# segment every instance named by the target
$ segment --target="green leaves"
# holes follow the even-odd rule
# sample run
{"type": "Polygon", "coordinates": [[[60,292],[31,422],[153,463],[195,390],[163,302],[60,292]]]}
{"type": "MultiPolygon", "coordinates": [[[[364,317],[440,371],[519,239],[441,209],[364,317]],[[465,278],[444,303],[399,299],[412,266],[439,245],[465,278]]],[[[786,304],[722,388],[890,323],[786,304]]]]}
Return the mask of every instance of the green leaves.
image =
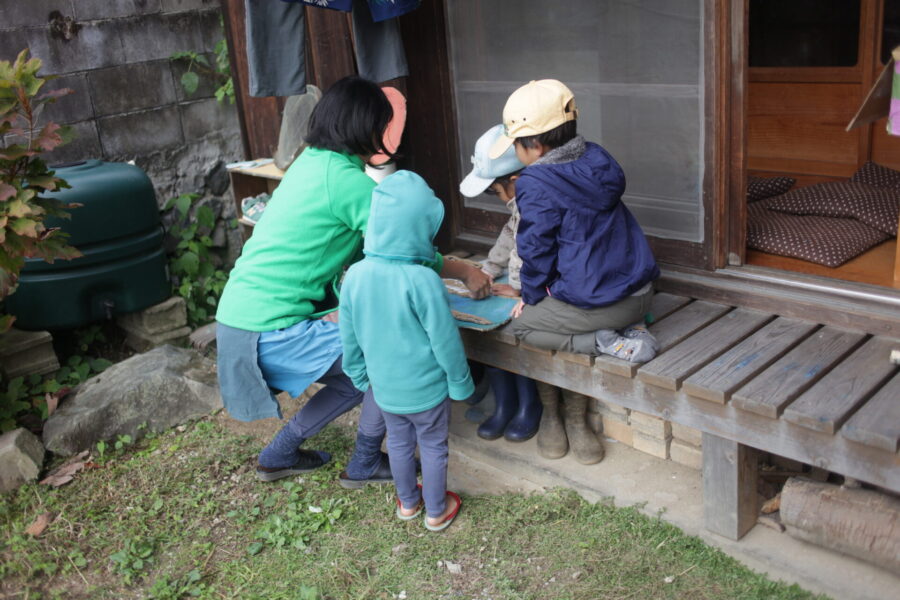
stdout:
{"type": "Polygon", "coordinates": [[[119,551],[110,555],[109,558],[114,564],[118,572],[123,575],[124,583],[131,584],[134,578],[141,576],[144,569],[150,565],[153,559],[154,548],[154,544],[152,540],[142,539],[133,539],[126,542],[125,547],[119,551]]]}
{"type": "Polygon", "coordinates": [[[215,212],[205,203],[193,208],[199,197],[195,194],[186,194],[170,199],[165,205],[164,210],[174,210],[179,220],[169,229],[169,234],[178,241],[174,254],[170,259],[169,269],[173,279],[173,293],[185,298],[189,325],[195,327],[206,324],[213,316],[228,275],[222,270],[215,267],[210,249],[214,243],[208,234],[215,228],[215,212]]]}
{"type": "Polygon", "coordinates": [[[40,195],[46,192],[69,187],[65,181],[56,177],[40,157],[41,153],[53,150],[67,141],[67,129],[53,122],[39,126],[36,117],[44,105],[70,93],[70,89],[60,89],[37,95],[48,78],[37,76],[42,64],[38,58],[29,58],[27,48],[19,53],[15,61],[0,61],[0,198],[0,268],[3,272],[0,282],[0,300],[15,291],[15,283],[27,257],[37,257],[51,262],[57,258],[73,258],[81,255],[78,251],[65,243],[66,236],[54,229],[45,228],[43,221],[48,216],[67,216],[60,202],[40,195]]]}
{"type": "Polygon", "coordinates": [[[199,77],[196,72],[187,71],[181,75],[181,83],[185,91],[189,95],[195,94],[199,86],[199,77]]]}

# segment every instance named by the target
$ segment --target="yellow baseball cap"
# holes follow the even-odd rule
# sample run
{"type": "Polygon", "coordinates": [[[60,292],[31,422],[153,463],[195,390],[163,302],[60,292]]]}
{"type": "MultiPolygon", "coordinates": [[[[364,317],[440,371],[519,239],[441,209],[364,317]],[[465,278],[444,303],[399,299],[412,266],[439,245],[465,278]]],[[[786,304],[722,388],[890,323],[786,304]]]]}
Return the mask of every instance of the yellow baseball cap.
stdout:
{"type": "Polygon", "coordinates": [[[563,83],[553,78],[528,82],[510,95],[503,110],[503,122],[506,133],[499,137],[490,149],[489,157],[493,159],[500,157],[513,143],[515,138],[537,135],[551,130],[567,122],[577,118],[577,112],[572,91],[563,83]]]}

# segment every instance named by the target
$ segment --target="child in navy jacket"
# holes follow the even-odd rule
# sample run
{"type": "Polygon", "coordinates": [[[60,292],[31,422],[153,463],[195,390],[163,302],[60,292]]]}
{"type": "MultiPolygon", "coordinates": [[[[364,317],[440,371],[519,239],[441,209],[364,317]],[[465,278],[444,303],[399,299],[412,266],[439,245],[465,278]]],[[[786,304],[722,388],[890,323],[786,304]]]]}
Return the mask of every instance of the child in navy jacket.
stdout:
{"type": "MultiPolygon", "coordinates": [[[[595,355],[603,353],[634,362],[646,362],[655,356],[659,345],[643,324],[653,293],[652,283],[660,273],[640,226],[621,199],[626,184],[622,169],[608,151],[576,134],[577,111],[572,92],[558,80],[540,80],[522,86],[509,97],[502,115],[506,132],[492,147],[490,157],[498,156],[514,144],[517,157],[527,166],[516,181],[516,197],[520,214],[517,247],[522,263],[520,274],[522,300],[513,312],[512,332],[520,339],[540,348],[595,355]]],[[[589,397],[539,382],[537,388],[543,408],[537,447],[546,458],[562,457],[570,447],[577,461],[586,464],[598,463],[604,456],[604,448],[587,423],[586,414],[589,397]]]]}
{"type": "Polygon", "coordinates": [[[586,354],[604,353],[635,362],[644,362],[656,355],[656,341],[642,326],[653,292],[652,283],[660,274],[647,241],[637,221],[621,200],[626,184],[622,169],[608,151],[576,134],[577,111],[572,92],[558,80],[543,80],[530,82],[511,95],[503,112],[506,133],[492,148],[491,156],[502,153],[513,143],[520,160],[527,165],[515,185],[521,218],[517,241],[518,252],[523,262],[520,273],[522,300],[512,326],[517,337],[536,347],[586,354]]]}

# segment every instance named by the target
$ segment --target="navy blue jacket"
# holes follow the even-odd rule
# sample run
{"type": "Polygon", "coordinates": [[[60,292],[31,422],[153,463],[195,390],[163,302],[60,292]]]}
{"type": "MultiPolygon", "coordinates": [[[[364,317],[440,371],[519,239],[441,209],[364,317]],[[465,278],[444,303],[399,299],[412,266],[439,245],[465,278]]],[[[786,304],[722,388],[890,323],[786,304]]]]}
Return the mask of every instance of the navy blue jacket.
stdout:
{"type": "Polygon", "coordinates": [[[516,183],[516,198],[521,216],[517,237],[517,249],[523,261],[521,270],[522,298],[526,304],[535,305],[548,294],[564,302],[586,309],[610,305],[632,294],[659,276],[659,271],[647,241],[637,221],[621,200],[625,187],[625,175],[615,159],[599,145],[588,142],[582,155],[574,160],[552,164],[533,164],[525,169],[516,183]]]}

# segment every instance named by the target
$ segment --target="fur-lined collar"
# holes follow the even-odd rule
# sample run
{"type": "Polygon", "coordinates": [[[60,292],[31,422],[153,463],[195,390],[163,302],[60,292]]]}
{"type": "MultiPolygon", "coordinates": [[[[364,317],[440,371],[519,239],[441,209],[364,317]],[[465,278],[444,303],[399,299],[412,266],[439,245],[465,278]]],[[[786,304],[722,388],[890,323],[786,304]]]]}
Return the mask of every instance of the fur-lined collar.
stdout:
{"type": "Polygon", "coordinates": [[[583,136],[577,135],[567,143],[551,150],[531,164],[537,165],[550,164],[558,164],[570,162],[578,159],[584,154],[586,146],[585,140],[583,136]]]}

